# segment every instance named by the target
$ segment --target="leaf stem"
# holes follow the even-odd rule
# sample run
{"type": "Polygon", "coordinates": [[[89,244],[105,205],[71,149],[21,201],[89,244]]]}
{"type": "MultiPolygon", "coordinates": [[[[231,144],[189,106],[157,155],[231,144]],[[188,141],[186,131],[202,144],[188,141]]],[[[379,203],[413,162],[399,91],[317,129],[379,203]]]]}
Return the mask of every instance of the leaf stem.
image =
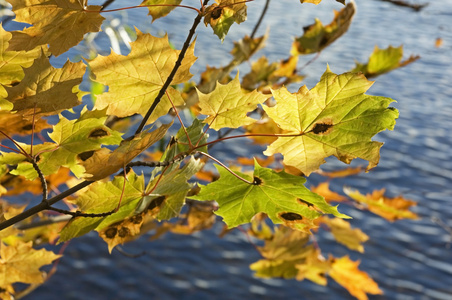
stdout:
{"type": "MultiPolygon", "coordinates": [[[[143,129],[151,115],[154,111],[157,106],[160,102],[167,89],[171,83],[177,71],[181,65],[186,53],[190,45],[190,43],[195,33],[196,28],[200,23],[203,16],[200,12],[196,17],[191,28],[182,48],[180,52],[177,60],[173,69],[162,87],[159,92],[153,103],[147,112],[135,133],[135,135],[139,134],[143,129]]],[[[204,7],[210,1],[208,0],[204,0],[203,5],[204,7]]]]}
{"type": "Polygon", "coordinates": [[[200,151],[196,153],[199,153],[213,160],[224,168],[234,176],[240,180],[248,184],[253,185],[254,183],[249,181],[244,178],[240,176],[234,172],[228,167],[220,161],[212,156],[204,152],[200,151]]]}
{"type": "Polygon", "coordinates": [[[202,144],[197,146],[192,150],[198,149],[202,147],[207,146],[223,141],[236,138],[249,137],[257,136],[261,136],[266,137],[264,136],[271,137],[296,137],[301,136],[305,134],[303,131],[302,133],[296,134],[249,134],[238,135],[221,138],[219,138],[216,140],[202,144]]]}
{"type": "Polygon", "coordinates": [[[166,91],[165,90],[166,95],[168,98],[177,117],[178,118],[181,125],[189,143],[190,148],[194,147],[193,146],[188,133],[185,126],[184,125],[178,112],[173,102],[170,97],[169,93],[166,91]]]}
{"type": "Polygon", "coordinates": [[[125,7],[114,9],[97,11],[93,10],[84,10],[84,12],[93,13],[99,13],[112,12],[125,10],[130,9],[145,7],[159,7],[164,6],[175,7],[179,7],[186,8],[194,10],[199,14],[201,14],[201,11],[198,9],[194,7],[184,5],[166,4],[155,4],[153,5],[141,5],[125,7]]]}

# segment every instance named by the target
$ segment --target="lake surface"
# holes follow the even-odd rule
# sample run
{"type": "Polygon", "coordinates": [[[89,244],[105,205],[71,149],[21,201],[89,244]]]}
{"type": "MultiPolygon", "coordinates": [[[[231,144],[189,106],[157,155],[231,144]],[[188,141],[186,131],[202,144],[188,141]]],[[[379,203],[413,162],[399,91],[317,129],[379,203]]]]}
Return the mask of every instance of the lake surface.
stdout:
{"type": "MultiPolygon", "coordinates": [[[[321,235],[318,241],[326,257],[330,251],[336,256],[350,254],[353,259],[362,261],[360,267],[375,279],[385,294],[371,299],[452,299],[452,237],[449,231],[452,226],[452,81],[452,0],[430,1],[428,7],[418,13],[380,1],[357,1],[357,13],[348,33],[324,51],[316,61],[302,71],[308,75],[303,84],[313,88],[328,64],[334,73],[341,73],[351,69],[355,59],[364,63],[376,44],[381,48],[403,44],[406,58],[413,53],[422,57],[413,64],[377,78],[376,82],[368,93],[390,97],[398,101],[394,105],[401,113],[394,131],[379,134],[377,139],[384,142],[379,166],[369,173],[332,181],[331,188],[339,193],[344,185],[366,193],[385,187],[389,196],[401,195],[419,202],[414,210],[422,219],[415,221],[400,221],[392,224],[366,212],[357,211],[341,205],[339,210],[354,217],[352,225],[360,228],[370,236],[363,254],[353,253],[336,244],[329,235],[321,235]],[[443,46],[435,48],[435,38],[443,38],[443,46]]],[[[280,279],[264,280],[255,278],[247,266],[261,257],[241,232],[235,231],[221,239],[216,236],[221,229],[218,225],[212,230],[189,236],[167,235],[152,243],[144,237],[123,247],[129,253],[146,253],[138,258],[128,258],[116,251],[109,255],[105,244],[94,233],[72,241],[59,264],[57,273],[44,285],[31,294],[27,299],[290,299],[352,299],[349,294],[330,279],[327,287],[318,286],[307,281],[284,280],[280,279]]],[[[292,37],[302,35],[302,27],[311,24],[317,16],[327,25],[333,18],[332,10],[343,7],[334,1],[325,0],[318,6],[308,4],[302,5],[296,0],[273,0],[260,32],[270,29],[268,47],[253,59],[266,55],[271,61],[288,57],[292,37]]],[[[200,57],[191,73],[201,72],[206,64],[220,66],[228,62],[232,42],[251,32],[265,1],[259,0],[249,4],[249,20],[241,25],[234,24],[223,45],[212,33],[210,28],[199,26],[196,55],[200,57]]],[[[167,32],[178,49],[181,45],[195,16],[193,12],[179,8],[167,19],[150,24],[145,8],[109,15],[126,21],[139,20],[137,26],[141,31],[155,34],[167,32]]],[[[239,147],[230,145],[222,149],[218,146],[214,155],[224,160],[240,155],[250,156],[242,140],[239,147]]],[[[328,170],[346,166],[331,158],[323,169],[328,170]]],[[[139,4],[141,1],[116,1],[110,8],[139,4]]],[[[308,186],[317,184],[324,178],[314,175],[308,179],[308,186]]],[[[105,36],[98,38],[98,44],[108,47],[109,39],[105,36]]],[[[301,57],[300,67],[313,57],[301,57]]],[[[191,0],[183,3],[199,5],[199,1],[191,0]]],[[[54,64],[59,65],[63,60],[58,59],[54,64]]],[[[249,68],[244,66],[242,75],[249,68]]]]}

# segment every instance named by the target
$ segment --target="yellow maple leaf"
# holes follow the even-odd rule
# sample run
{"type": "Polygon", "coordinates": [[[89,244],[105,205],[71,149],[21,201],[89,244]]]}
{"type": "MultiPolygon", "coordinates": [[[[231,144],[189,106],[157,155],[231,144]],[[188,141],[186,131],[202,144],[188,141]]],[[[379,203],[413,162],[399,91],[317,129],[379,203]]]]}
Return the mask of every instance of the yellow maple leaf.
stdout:
{"type": "Polygon", "coordinates": [[[50,251],[44,249],[36,250],[32,248],[32,242],[25,243],[20,242],[13,246],[8,246],[0,242],[0,288],[4,288],[13,283],[18,282],[32,284],[38,284],[44,281],[41,271],[39,269],[44,265],[50,264],[53,261],[62,255],[57,255],[50,251]]]}
{"type": "Polygon", "coordinates": [[[130,162],[143,151],[162,138],[172,123],[166,124],[151,132],[144,132],[139,136],[129,141],[123,141],[118,148],[111,152],[108,148],[103,148],[95,152],[91,151],[85,152],[79,155],[78,156],[87,173],[86,177],[89,180],[95,181],[106,177],[118,171],[130,162]],[[104,166],[101,168],[98,166],[104,166]]]}
{"type": "Polygon", "coordinates": [[[40,57],[35,60],[32,66],[24,70],[25,75],[22,81],[17,85],[10,87],[5,87],[8,94],[7,100],[13,103],[14,107],[13,110],[26,117],[53,115],[67,109],[69,109],[79,104],[81,96],[83,95],[77,87],[81,82],[87,66],[82,62],[74,63],[67,61],[62,68],[59,69],[52,67],[48,59],[43,52],[40,57]]]}
{"type": "Polygon", "coordinates": [[[360,300],[367,300],[368,298],[366,294],[383,294],[383,292],[379,289],[378,285],[367,273],[360,270],[358,268],[360,261],[353,261],[347,256],[343,256],[345,257],[333,259],[332,264],[332,268],[329,274],[336,282],[348,290],[350,294],[360,300]]]}
{"type": "Polygon", "coordinates": [[[364,252],[364,248],[362,243],[367,241],[370,238],[363,232],[357,228],[352,229],[350,224],[348,221],[338,218],[330,218],[323,216],[319,222],[326,224],[330,229],[332,234],[336,240],[338,242],[344,245],[349,249],[358,251],[362,253],[364,252]]]}
{"type": "Polygon", "coordinates": [[[371,194],[363,195],[358,191],[347,188],[344,188],[344,192],[350,197],[354,200],[365,205],[370,211],[382,217],[391,222],[401,219],[418,219],[419,217],[414,213],[408,210],[411,206],[415,206],[417,203],[411,200],[406,199],[401,196],[391,198],[384,196],[385,190],[386,189],[376,190],[371,194]]]}
{"type": "Polygon", "coordinates": [[[339,194],[334,192],[329,189],[329,182],[323,182],[318,185],[318,186],[309,188],[311,191],[320,195],[325,198],[325,199],[328,203],[333,202],[339,202],[346,201],[348,197],[345,197],[339,194]]]}
{"type": "Polygon", "coordinates": [[[208,94],[204,94],[198,90],[200,113],[209,116],[203,121],[209,124],[212,129],[218,130],[225,127],[234,128],[253,123],[257,121],[245,115],[257,108],[257,104],[262,103],[271,96],[266,96],[256,91],[248,93],[242,92],[239,79],[237,74],[234,80],[225,85],[218,83],[214,91],[208,94]]]}
{"type": "MultiPolygon", "coordinates": [[[[137,40],[131,43],[131,51],[127,56],[119,55],[113,52],[108,56],[98,56],[94,59],[89,61],[89,65],[95,78],[93,80],[109,86],[108,92],[102,94],[97,97],[95,108],[102,109],[108,106],[107,114],[124,117],[139,113],[144,116],[153,103],[160,90],[169,76],[178,58],[180,51],[172,49],[168,41],[168,37],[158,38],[148,34],[144,34],[137,29],[137,40]]],[[[168,96],[176,106],[183,105],[184,101],[181,95],[177,90],[170,86],[152,114],[148,122],[151,123],[161,116],[166,115],[171,106],[168,96]]],[[[172,80],[171,85],[175,85],[188,81],[193,75],[188,71],[196,59],[194,55],[194,42],[186,53],[181,65],[172,80]]]]}
{"type": "Polygon", "coordinates": [[[49,44],[49,51],[57,57],[82,41],[84,34],[90,32],[99,32],[104,19],[99,12],[102,6],[84,6],[85,1],[73,0],[67,0],[63,1],[55,0],[7,0],[11,4],[16,15],[16,21],[31,24],[32,26],[21,31],[15,31],[10,42],[9,50],[30,50],[40,45],[49,44]]]}
{"type": "Polygon", "coordinates": [[[4,30],[0,23],[0,93],[0,97],[6,97],[7,94],[2,85],[10,85],[18,82],[24,77],[24,73],[23,68],[30,67],[35,59],[41,56],[41,47],[37,47],[29,51],[7,51],[12,34],[9,32],[4,30]]]}

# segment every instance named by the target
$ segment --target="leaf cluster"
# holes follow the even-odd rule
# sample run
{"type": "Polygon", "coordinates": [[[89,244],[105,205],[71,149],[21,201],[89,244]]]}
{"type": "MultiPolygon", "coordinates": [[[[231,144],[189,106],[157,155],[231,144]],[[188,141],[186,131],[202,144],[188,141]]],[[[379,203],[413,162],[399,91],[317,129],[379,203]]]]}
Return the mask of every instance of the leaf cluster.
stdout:
{"type": "MultiPolygon", "coordinates": [[[[89,53],[78,62],[67,61],[60,69],[52,65],[49,57],[63,55],[82,42],[87,33],[97,34],[105,20],[106,6],[93,6],[82,0],[8,0],[16,22],[30,24],[26,29],[8,32],[0,24],[0,137],[2,141],[0,159],[0,294],[2,298],[20,294],[15,287],[18,282],[29,284],[29,290],[45,281],[40,269],[61,256],[35,246],[43,242],[62,243],[95,230],[106,243],[110,252],[118,245],[131,241],[150,231],[154,231],[154,239],[165,233],[189,234],[212,227],[217,222],[224,222],[227,230],[244,225],[262,246],[257,247],[263,259],[251,265],[257,276],[308,279],[325,286],[327,275],[343,286],[355,297],[366,300],[366,294],[381,294],[379,286],[348,257],[324,259],[318,244],[313,244],[313,236],[320,230],[331,232],[337,242],[352,250],[364,252],[363,243],[370,238],[358,228],[352,228],[342,204],[370,211],[390,221],[418,217],[408,209],[415,203],[402,197],[387,198],[382,189],[366,196],[350,189],[345,190],[346,197],[330,190],[327,182],[311,189],[305,186],[310,174],[318,171],[328,157],[333,156],[347,164],[358,158],[368,162],[368,167],[324,175],[332,177],[349,176],[378,166],[382,143],[374,140],[376,133],[393,129],[399,112],[390,106],[392,99],[367,93],[372,84],[366,77],[376,76],[406,65],[416,60],[414,56],[402,62],[402,48],[375,49],[368,63],[359,64],[349,72],[335,75],[328,66],[317,84],[312,89],[300,84],[304,77],[298,66],[304,54],[319,53],[346,33],[355,15],[356,3],[340,1],[344,6],[327,26],[318,21],[304,28],[303,36],[296,37],[287,58],[271,62],[264,56],[254,60],[255,54],[265,46],[268,34],[255,38],[259,20],[252,34],[234,43],[230,62],[222,67],[206,67],[198,82],[193,81],[190,69],[197,60],[195,34],[198,24],[208,25],[223,42],[232,26],[246,21],[248,1],[232,0],[201,1],[201,7],[188,6],[180,0],[145,0],[139,6],[126,8],[148,7],[151,23],[170,14],[176,8],[193,12],[193,24],[181,49],[174,49],[167,35],[159,38],[135,28],[136,40],[130,43],[130,54],[124,55],[113,51],[107,56],[89,53]],[[249,156],[226,162],[216,156],[216,149],[236,139],[235,148],[253,142],[267,148],[262,152],[266,159],[249,149],[249,156]],[[42,197],[31,201],[29,206],[15,207],[8,199],[29,192],[42,197]],[[246,61],[252,68],[247,74],[230,75],[246,61]],[[82,91],[79,86],[86,79],[94,89],[82,91]],[[212,160],[217,171],[212,173],[212,160]]],[[[319,5],[320,0],[300,1],[319,5]]]]}

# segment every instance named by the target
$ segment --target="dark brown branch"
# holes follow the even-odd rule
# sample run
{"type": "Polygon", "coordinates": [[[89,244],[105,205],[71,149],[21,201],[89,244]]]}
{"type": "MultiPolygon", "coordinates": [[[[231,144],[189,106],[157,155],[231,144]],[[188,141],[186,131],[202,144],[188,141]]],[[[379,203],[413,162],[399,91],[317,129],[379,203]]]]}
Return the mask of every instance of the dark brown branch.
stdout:
{"type": "Polygon", "coordinates": [[[270,0],[266,0],[266,3],[260,17],[253,30],[250,37],[253,39],[267,11],[269,6],[270,0]]]}
{"type": "Polygon", "coordinates": [[[77,185],[51,198],[44,202],[39,203],[39,204],[1,223],[0,224],[0,231],[7,228],[36,214],[42,211],[49,209],[50,206],[55,203],[88,186],[95,181],[83,181],[77,185]]]}
{"type": "MultiPolygon", "coordinates": [[[[163,85],[153,103],[147,112],[135,133],[135,135],[139,134],[143,129],[151,115],[154,111],[164,95],[167,89],[171,83],[176,73],[181,65],[184,58],[185,54],[189,47],[192,39],[195,33],[195,31],[201,20],[203,16],[202,14],[198,14],[195,19],[187,37],[181,50],[178,58],[172,71],[163,85]]],[[[204,7],[210,1],[208,0],[204,0],[203,5],[204,7]]]]}
{"type": "Polygon", "coordinates": [[[33,167],[38,174],[39,179],[40,178],[42,189],[43,190],[42,193],[43,194],[42,198],[42,202],[46,202],[47,201],[48,193],[48,189],[46,180],[42,172],[37,164],[36,159],[34,156],[31,161],[33,167]]]}

